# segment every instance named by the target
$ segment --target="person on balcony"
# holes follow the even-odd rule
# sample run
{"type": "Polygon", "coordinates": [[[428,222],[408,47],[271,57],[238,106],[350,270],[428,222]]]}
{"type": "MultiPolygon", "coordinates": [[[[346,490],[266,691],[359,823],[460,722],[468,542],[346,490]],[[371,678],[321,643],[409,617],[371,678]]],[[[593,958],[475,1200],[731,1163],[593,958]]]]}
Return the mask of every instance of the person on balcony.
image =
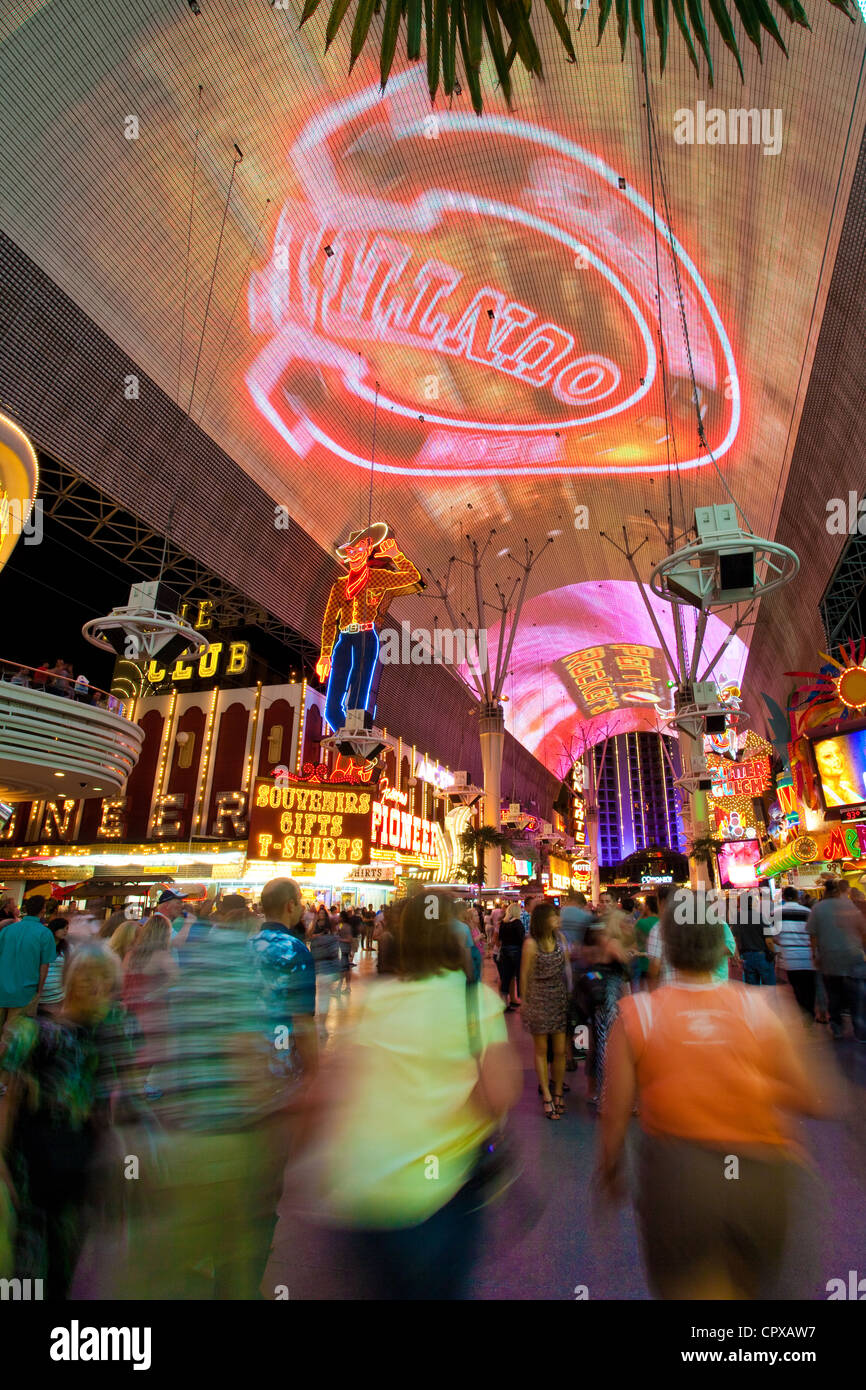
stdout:
{"type": "Polygon", "coordinates": [[[72,669],[64,659],[58,659],[54,667],[48,671],[48,688],[51,693],[71,697],[73,689],[73,676],[72,669]]]}

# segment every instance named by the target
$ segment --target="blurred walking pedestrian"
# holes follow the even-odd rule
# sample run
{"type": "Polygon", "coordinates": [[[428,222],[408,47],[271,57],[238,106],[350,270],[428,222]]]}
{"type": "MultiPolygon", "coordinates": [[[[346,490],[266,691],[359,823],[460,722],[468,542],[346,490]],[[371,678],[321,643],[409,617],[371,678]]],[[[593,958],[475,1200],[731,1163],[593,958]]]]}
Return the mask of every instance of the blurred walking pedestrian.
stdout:
{"type": "Polygon", "coordinates": [[[327,913],[316,918],[309,947],[314,963],[316,986],[316,1016],[322,1040],[327,1038],[327,1020],[332,1002],[336,996],[340,980],[340,944],[333,932],[327,913]]]}
{"type": "Polygon", "coordinates": [[[743,980],[744,984],[772,986],[776,984],[775,964],[777,924],[774,919],[771,897],[765,888],[757,892],[750,890],[731,896],[729,904],[732,914],[730,919],[743,967],[743,980]]]}
{"type": "Polygon", "coordinates": [[[7,1093],[0,1101],[0,1184],[5,1184],[16,1205],[15,1277],[43,1279],[45,1299],[67,1299],[86,1233],[86,1210],[98,1145],[110,1122],[110,1103],[117,1090],[118,1045],[123,1033],[122,1015],[114,1004],[120,966],[102,946],[81,946],[68,963],[62,1008],[56,1018],[19,1018],[10,1033],[3,1064],[11,1076],[7,1093]]]}
{"type": "Polygon", "coordinates": [[[415,894],[402,905],[395,925],[397,975],[370,987],[344,1063],[346,1068],[312,1166],[325,1216],[342,1228],[341,1242],[357,1277],[360,1298],[432,1301],[464,1299],[482,1236],[482,1209],[490,1194],[489,1141],[521,1090],[520,1065],[506,1034],[501,1005],[493,991],[481,983],[467,992],[464,949],[456,931],[452,902],[444,892],[415,894]],[[352,1155],[351,1180],[347,1180],[346,1155],[352,1155]],[[436,913],[429,915],[429,897],[436,896],[436,913]],[[468,993],[478,1007],[467,1009],[468,993]]]}
{"type": "Polygon", "coordinates": [[[6,1031],[23,1013],[31,1017],[36,1014],[49,966],[57,955],[53,935],[40,919],[47,900],[37,895],[31,895],[25,902],[26,914],[18,920],[7,924],[0,934],[0,1071],[2,1071],[2,1050],[6,1031]]]}
{"type": "Polygon", "coordinates": [[[653,1294],[664,1299],[750,1299],[769,1296],[772,1280],[778,1273],[787,1234],[796,1150],[790,1115],[829,1116],[839,1105],[839,1092],[830,1067],[822,1061],[818,1038],[807,1048],[796,1010],[786,1013],[775,991],[753,990],[737,983],[719,983],[716,976],[725,949],[723,926],[692,893],[690,921],[681,921],[670,903],[661,917],[665,954],[675,975],[671,984],[623,999],[608,1048],[606,1100],[602,1117],[597,1172],[601,1193],[611,1201],[625,1196],[624,1147],[633,1107],[638,1100],[642,1133],[637,1182],[636,1205],[648,1277],[653,1294]]]}
{"type": "Polygon", "coordinates": [[[521,977],[521,960],[525,942],[525,935],[522,924],[519,906],[513,902],[507,908],[498,926],[494,928],[494,949],[498,949],[497,963],[500,980],[501,991],[506,1001],[506,1012],[511,1011],[521,1006],[521,997],[517,994],[521,977]]]}
{"type": "Polygon", "coordinates": [[[636,953],[632,961],[632,987],[635,992],[647,989],[649,984],[649,966],[648,943],[651,932],[659,920],[659,906],[657,897],[653,894],[646,894],[644,913],[635,923],[635,947],[636,953]]]}
{"type": "Polygon", "coordinates": [[[524,942],[520,972],[520,990],[523,1003],[522,1023],[533,1036],[535,1068],[541,1090],[544,1113],[549,1120],[559,1119],[564,1111],[563,1091],[566,1059],[565,1034],[571,985],[571,970],[567,945],[559,931],[559,914],[554,904],[541,902],[532,909],[529,937],[524,942]],[[548,1043],[552,1051],[552,1079],[548,1073],[548,1043]]]}
{"type": "Polygon", "coordinates": [[[56,952],[55,958],[49,965],[40,1001],[39,1013],[43,1015],[56,1016],[62,1009],[65,994],[64,973],[70,951],[68,940],[69,922],[65,917],[56,916],[52,919],[49,929],[54,937],[56,952]]]}
{"type": "Polygon", "coordinates": [[[816,985],[816,972],[811,937],[807,926],[811,910],[799,903],[797,889],[787,885],[782,891],[781,900],[775,911],[774,922],[776,929],[775,941],[779,966],[784,969],[798,1005],[810,1025],[815,1019],[816,985]]]}
{"type": "Polygon", "coordinates": [[[812,909],[807,926],[813,945],[817,968],[821,973],[826,990],[831,1033],[834,1038],[842,1038],[844,1031],[844,1011],[850,1012],[855,1038],[866,1041],[866,1021],[864,1005],[864,919],[854,904],[842,893],[836,881],[828,880],[825,885],[824,896],[812,909]]]}

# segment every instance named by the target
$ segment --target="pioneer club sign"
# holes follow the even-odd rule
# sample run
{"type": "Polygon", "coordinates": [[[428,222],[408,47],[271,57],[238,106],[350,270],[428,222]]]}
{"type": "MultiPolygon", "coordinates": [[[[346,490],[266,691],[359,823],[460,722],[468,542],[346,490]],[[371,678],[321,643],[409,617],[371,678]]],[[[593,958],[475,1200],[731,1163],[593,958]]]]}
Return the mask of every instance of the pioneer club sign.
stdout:
{"type": "MultiPolygon", "coordinates": [[[[385,99],[376,86],[316,115],[289,149],[300,195],[283,206],[269,262],[252,277],[249,292],[250,326],[262,345],[246,376],[254,403],[298,457],[309,462],[314,454],[369,470],[369,456],[356,451],[377,410],[377,470],[435,477],[487,474],[657,471],[667,466],[665,431],[659,427],[656,284],[652,208],[601,159],[553,130],[493,112],[485,117],[486,136],[499,142],[499,157],[480,172],[474,154],[478,119],[461,111],[430,112],[423,74],[415,69],[390,83],[385,99]],[[388,182],[374,172],[388,165],[388,182]]],[[[692,260],[678,247],[679,271],[707,442],[717,458],[731,445],[740,419],[736,369],[722,321],[692,260]]],[[[668,372],[686,384],[689,376],[675,281],[667,248],[662,260],[662,328],[668,372]]],[[[675,426],[694,436],[692,391],[675,385],[670,394],[675,426]]],[[[680,468],[703,464],[704,456],[679,461],[680,468]]]]}

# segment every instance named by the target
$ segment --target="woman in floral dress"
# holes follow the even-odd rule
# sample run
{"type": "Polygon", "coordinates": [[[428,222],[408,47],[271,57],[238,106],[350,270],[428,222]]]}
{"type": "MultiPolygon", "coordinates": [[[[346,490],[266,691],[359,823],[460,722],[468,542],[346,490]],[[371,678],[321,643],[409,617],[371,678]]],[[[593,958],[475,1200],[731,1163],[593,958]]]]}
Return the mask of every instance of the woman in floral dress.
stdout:
{"type": "Polygon", "coordinates": [[[552,1120],[559,1120],[564,1110],[563,1092],[566,1058],[565,1040],[568,1005],[571,987],[569,958],[567,948],[558,930],[558,911],[552,903],[540,902],[532,910],[529,936],[524,944],[521,961],[520,995],[523,1001],[523,1024],[533,1036],[535,1066],[541,1091],[545,1115],[552,1120]],[[552,1095],[548,1073],[548,1041],[552,1049],[552,1095]]]}

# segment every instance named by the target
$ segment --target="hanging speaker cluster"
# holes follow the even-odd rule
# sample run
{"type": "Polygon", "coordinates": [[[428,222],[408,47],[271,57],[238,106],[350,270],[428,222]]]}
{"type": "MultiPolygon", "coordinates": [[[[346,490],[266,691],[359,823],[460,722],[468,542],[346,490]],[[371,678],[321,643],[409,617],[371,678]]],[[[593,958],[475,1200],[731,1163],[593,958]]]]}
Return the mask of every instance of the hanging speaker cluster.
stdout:
{"type": "Polygon", "coordinates": [[[669,603],[691,606],[705,612],[755,601],[790,581],[799,570],[799,558],[788,547],[754,535],[740,526],[733,503],[695,508],[694,515],[698,541],[675,551],[656,565],[649,580],[652,592],[669,603]]]}

